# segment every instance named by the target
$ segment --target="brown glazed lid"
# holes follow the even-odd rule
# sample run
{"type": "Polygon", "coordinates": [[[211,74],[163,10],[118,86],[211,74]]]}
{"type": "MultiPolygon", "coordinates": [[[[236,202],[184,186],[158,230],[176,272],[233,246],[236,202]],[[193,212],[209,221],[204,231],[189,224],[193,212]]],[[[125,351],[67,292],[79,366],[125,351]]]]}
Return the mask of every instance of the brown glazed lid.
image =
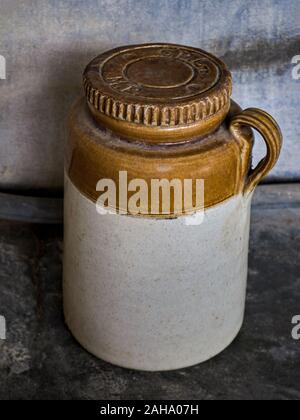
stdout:
{"type": "Polygon", "coordinates": [[[95,58],[87,67],[84,73],[84,86],[89,108],[96,119],[102,124],[120,135],[132,138],[146,139],[153,142],[175,142],[190,137],[194,137],[207,134],[214,131],[222,122],[230,109],[230,98],[232,87],[231,75],[223,62],[206,52],[195,48],[169,44],[149,44],[133,46],[121,47],[104,53],[95,58]]]}

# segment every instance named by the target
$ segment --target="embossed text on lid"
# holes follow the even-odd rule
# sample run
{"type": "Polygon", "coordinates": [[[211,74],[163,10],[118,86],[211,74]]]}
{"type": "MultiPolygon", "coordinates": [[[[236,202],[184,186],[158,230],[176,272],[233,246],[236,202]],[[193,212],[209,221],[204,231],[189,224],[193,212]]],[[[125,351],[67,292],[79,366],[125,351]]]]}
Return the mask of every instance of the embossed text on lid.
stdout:
{"type": "Polygon", "coordinates": [[[203,121],[229,106],[231,90],[231,76],[225,65],[215,57],[199,49],[169,44],[151,44],[135,46],[123,47],[105,53],[99,56],[90,63],[84,72],[84,85],[88,101],[95,111],[108,117],[123,121],[150,126],[173,127],[197,123],[203,121]]]}

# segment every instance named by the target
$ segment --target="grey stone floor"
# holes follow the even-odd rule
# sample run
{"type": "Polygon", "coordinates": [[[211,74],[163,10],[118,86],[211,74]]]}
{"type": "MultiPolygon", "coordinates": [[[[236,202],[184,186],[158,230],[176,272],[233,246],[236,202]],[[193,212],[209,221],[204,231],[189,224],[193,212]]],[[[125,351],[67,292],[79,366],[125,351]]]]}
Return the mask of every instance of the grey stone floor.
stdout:
{"type": "Polygon", "coordinates": [[[0,399],[206,399],[300,399],[300,341],[293,341],[291,334],[292,327],[291,320],[294,315],[300,315],[300,215],[299,186],[289,187],[283,186],[278,189],[263,187],[256,195],[252,218],[249,270],[249,281],[245,322],[241,333],[232,345],[223,353],[207,363],[183,370],[160,373],[135,372],[112,366],[93,357],[77,344],[64,325],[62,313],[61,278],[62,228],[58,226],[34,225],[0,221],[0,314],[7,318],[7,341],[0,340],[0,399]]]}

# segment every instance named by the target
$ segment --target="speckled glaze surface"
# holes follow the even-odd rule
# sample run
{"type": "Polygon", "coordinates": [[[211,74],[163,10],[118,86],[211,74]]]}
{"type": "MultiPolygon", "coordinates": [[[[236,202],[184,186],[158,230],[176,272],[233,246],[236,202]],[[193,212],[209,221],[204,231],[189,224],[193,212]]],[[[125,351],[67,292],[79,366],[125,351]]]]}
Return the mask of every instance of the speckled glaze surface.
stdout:
{"type": "Polygon", "coordinates": [[[99,215],[94,204],[80,193],[66,175],[64,294],[64,308],[66,322],[76,339],[89,351],[100,358],[123,367],[151,371],[176,369],[200,363],[216,355],[229,345],[238,333],[243,321],[247,274],[248,243],[251,194],[246,197],[239,195],[206,211],[203,223],[198,226],[188,224],[189,216],[170,220],[156,220],[117,215],[99,215]]]}

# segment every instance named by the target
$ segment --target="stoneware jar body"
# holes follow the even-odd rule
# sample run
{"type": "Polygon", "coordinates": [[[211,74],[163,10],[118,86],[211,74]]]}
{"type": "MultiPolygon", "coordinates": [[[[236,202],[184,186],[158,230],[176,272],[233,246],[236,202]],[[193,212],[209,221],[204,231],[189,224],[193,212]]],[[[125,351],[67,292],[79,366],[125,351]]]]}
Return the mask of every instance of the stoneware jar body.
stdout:
{"type": "Polygon", "coordinates": [[[152,44],[144,46],[123,47],[98,56],[87,68],[84,77],[86,96],[75,104],[69,118],[66,152],[65,203],[64,308],[67,325],[82,346],[101,359],[124,367],[151,371],[176,369],[204,362],[224,350],[235,338],[243,323],[247,279],[249,230],[251,201],[254,188],[273,166],[278,158],[281,145],[281,133],[275,121],[266,113],[257,109],[242,110],[230,100],[231,86],[230,74],[223,63],[201,50],[167,44],[152,44]],[[154,179],[180,182],[202,180],[204,188],[201,202],[194,190],[188,207],[182,206],[182,196],[170,195],[169,212],[162,212],[163,193],[155,204],[151,192],[151,183],[154,179]],[[148,187],[147,200],[139,203],[139,211],[133,214],[122,199],[120,172],[126,175],[125,185],[129,201],[136,192],[132,187],[139,179],[148,187]],[[251,168],[253,134],[250,127],[257,129],[266,141],[267,154],[256,168],[251,168]],[[99,202],[101,180],[110,180],[115,187],[116,199],[107,211],[104,204],[99,202]]]}

